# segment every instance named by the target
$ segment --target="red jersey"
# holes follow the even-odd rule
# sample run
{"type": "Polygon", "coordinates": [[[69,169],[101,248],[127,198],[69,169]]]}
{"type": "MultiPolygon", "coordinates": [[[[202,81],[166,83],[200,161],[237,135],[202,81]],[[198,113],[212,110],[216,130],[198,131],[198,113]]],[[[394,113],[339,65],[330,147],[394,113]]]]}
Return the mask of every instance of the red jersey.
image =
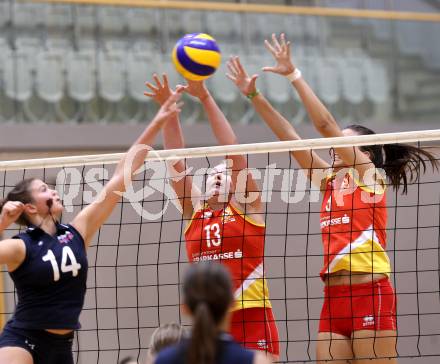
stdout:
{"type": "Polygon", "coordinates": [[[257,307],[271,307],[269,298],[267,283],[264,277],[264,257],[265,225],[257,223],[229,203],[224,210],[213,210],[206,206],[195,212],[185,231],[186,247],[188,258],[191,262],[214,260],[219,261],[227,267],[231,274],[233,281],[233,286],[236,303],[233,310],[257,307]]]}
{"type": "Polygon", "coordinates": [[[386,251],[386,232],[387,220],[386,193],[382,186],[378,185],[372,188],[363,185],[353,177],[352,173],[347,173],[344,178],[328,178],[322,205],[320,222],[324,251],[324,266],[321,272],[322,279],[327,274],[342,270],[355,272],[378,273],[389,275],[391,271],[390,262],[386,251]]]}

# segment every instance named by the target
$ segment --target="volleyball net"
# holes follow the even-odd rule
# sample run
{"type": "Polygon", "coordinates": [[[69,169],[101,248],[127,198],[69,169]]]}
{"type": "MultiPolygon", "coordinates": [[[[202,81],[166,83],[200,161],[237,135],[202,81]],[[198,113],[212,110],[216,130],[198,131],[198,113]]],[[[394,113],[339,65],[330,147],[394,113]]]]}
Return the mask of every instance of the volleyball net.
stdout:
{"type": "MultiPolygon", "coordinates": [[[[177,198],[171,186],[166,160],[184,159],[188,167],[187,172],[203,190],[208,170],[223,160],[225,154],[244,154],[261,189],[266,227],[264,266],[272,304],[280,337],[280,362],[314,362],[319,320],[323,299],[323,283],[319,275],[323,260],[320,220],[321,200],[319,188],[312,186],[289,152],[293,150],[314,150],[328,160],[328,149],[341,146],[399,143],[409,142],[421,147],[439,146],[440,130],[432,131],[321,139],[150,152],[142,171],[136,175],[129,191],[95,237],[88,252],[89,268],[86,302],[80,318],[82,326],[75,338],[75,362],[80,364],[99,363],[116,363],[129,355],[144,363],[151,334],[159,325],[173,321],[190,326],[188,319],[181,315],[182,292],[179,283],[189,263],[185,249],[184,230],[187,222],[182,217],[177,198]]],[[[423,363],[437,363],[440,355],[440,172],[429,169],[415,182],[410,184],[406,195],[389,187],[386,204],[388,213],[387,250],[392,266],[391,280],[397,294],[397,353],[400,363],[414,362],[409,358],[423,358],[423,363]]],[[[92,201],[103,184],[108,181],[121,154],[24,161],[0,162],[1,195],[5,197],[15,184],[24,178],[37,177],[57,187],[66,209],[62,219],[67,224],[80,209],[92,201]]],[[[13,314],[16,300],[14,287],[4,267],[2,273],[3,323],[13,314]]],[[[14,226],[5,232],[5,237],[14,235],[18,230],[14,226]]]]}

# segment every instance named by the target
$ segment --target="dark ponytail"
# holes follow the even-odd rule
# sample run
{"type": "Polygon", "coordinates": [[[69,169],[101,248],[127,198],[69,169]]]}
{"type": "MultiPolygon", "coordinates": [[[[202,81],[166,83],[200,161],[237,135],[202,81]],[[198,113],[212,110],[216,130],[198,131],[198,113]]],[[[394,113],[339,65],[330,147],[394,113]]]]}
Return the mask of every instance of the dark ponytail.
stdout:
{"type": "MultiPolygon", "coordinates": [[[[403,187],[403,194],[407,193],[408,184],[418,180],[420,176],[421,172],[426,173],[427,163],[431,164],[433,169],[438,170],[439,160],[432,154],[426,150],[407,144],[387,144],[381,145],[360,146],[360,151],[369,152],[371,160],[376,167],[384,169],[391,185],[396,189],[403,187]]],[[[351,129],[359,135],[365,135],[376,134],[370,129],[360,125],[351,125],[346,128],[351,129]]]]}
{"type": "Polygon", "coordinates": [[[197,305],[194,314],[194,320],[191,338],[191,342],[188,354],[188,362],[191,364],[199,363],[208,364],[212,364],[215,362],[216,352],[216,343],[218,336],[218,331],[216,323],[212,316],[206,302],[202,302],[197,305]]]}
{"type": "MultiPolygon", "coordinates": [[[[6,198],[0,202],[0,214],[4,205],[9,201],[16,201],[21,202],[24,204],[31,203],[32,201],[31,191],[30,187],[35,178],[29,178],[22,181],[15,185],[13,189],[8,193],[6,198]]],[[[16,223],[23,226],[28,226],[30,223],[23,212],[20,217],[17,219],[16,223]]]]}
{"type": "Polygon", "coordinates": [[[383,167],[391,183],[396,190],[401,186],[403,186],[403,193],[406,194],[408,183],[416,181],[420,178],[421,171],[426,172],[427,162],[429,162],[434,170],[438,170],[438,159],[432,154],[423,149],[405,144],[389,144],[384,146],[385,158],[385,162],[383,167]]]}
{"type": "Polygon", "coordinates": [[[193,326],[190,343],[187,355],[187,364],[214,364],[217,353],[217,343],[219,332],[219,325],[225,317],[233,301],[232,285],[230,276],[227,270],[221,265],[217,263],[212,263],[202,262],[191,266],[185,278],[183,287],[186,305],[189,309],[193,316],[193,326]]]}

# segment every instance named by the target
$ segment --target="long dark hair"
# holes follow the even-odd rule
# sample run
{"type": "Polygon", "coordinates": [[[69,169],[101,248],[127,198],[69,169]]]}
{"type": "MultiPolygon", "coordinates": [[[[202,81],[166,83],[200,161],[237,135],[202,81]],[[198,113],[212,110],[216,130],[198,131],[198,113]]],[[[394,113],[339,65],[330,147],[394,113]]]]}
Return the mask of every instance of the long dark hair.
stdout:
{"type": "MultiPolygon", "coordinates": [[[[383,168],[390,182],[394,189],[403,188],[403,194],[407,193],[408,184],[418,180],[421,171],[426,172],[427,163],[431,164],[433,169],[438,170],[439,164],[439,160],[431,153],[421,148],[406,144],[386,144],[384,145],[371,145],[359,147],[361,151],[370,153],[370,157],[373,164],[378,168],[383,168]]],[[[350,129],[360,135],[369,135],[376,133],[370,129],[361,125],[351,125],[345,128],[350,129]]]]}
{"type": "MultiPolygon", "coordinates": [[[[35,178],[30,178],[23,180],[16,184],[14,188],[9,192],[4,200],[0,201],[0,214],[4,205],[9,201],[16,201],[21,202],[24,204],[31,203],[33,202],[30,189],[31,185],[35,178]]],[[[16,223],[23,226],[27,226],[31,223],[23,212],[20,217],[17,219],[16,223]]]]}
{"type": "Polygon", "coordinates": [[[185,277],[183,286],[184,298],[184,302],[189,309],[193,316],[193,326],[187,358],[188,364],[214,364],[217,352],[217,343],[219,332],[219,325],[225,317],[233,301],[232,282],[228,271],[220,264],[212,262],[202,262],[191,266],[185,277]]]}

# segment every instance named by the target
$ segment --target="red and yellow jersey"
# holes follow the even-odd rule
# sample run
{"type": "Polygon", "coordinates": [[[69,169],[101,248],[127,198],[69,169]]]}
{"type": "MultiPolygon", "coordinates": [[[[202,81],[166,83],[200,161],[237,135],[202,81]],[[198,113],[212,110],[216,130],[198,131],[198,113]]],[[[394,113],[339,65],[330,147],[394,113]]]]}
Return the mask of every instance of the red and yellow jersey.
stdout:
{"type": "Polygon", "coordinates": [[[386,252],[386,236],[387,214],[385,189],[380,185],[370,188],[362,184],[354,178],[352,173],[347,173],[344,178],[328,178],[322,205],[320,223],[324,252],[324,266],[321,272],[321,277],[342,270],[371,273],[382,273],[389,276],[391,271],[389,258],[386,252]]]}
{"type": "Polygon", "coordinates": [[[233,310],[258,307],[271,307],[267,283],[264,272],[264,257],[265,225],[257,223],[229,203],[224,210],[213,210],[206,206],[195,212],[185,231],[186,248],[188,259],[192,262],[215,260],[220,262],[226,266],[230,272],[233,280],[234,295],[236,300],[233,310]]]}

